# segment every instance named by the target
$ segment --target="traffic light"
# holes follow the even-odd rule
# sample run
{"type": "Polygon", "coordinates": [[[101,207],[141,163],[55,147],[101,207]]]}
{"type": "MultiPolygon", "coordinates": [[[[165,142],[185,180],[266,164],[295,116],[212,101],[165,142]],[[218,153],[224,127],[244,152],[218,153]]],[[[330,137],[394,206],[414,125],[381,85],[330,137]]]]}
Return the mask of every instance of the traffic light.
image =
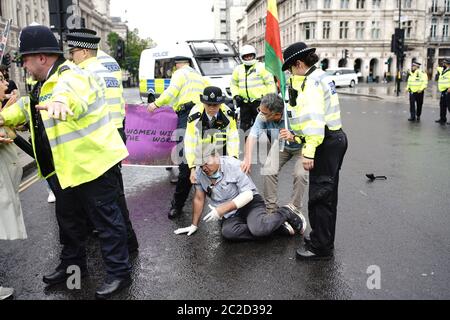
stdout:
{"type": "Polygon", "coordinates": [[[125,44],[123,40],[119,38],[117,42],[116,53],[115,57],[117,61],[120,61],[124,59],[125,55],[125,44]]]}
{"type": "Polygon", "coordinates": [[[347,60],[349,57],[349,51],[350,50],[346,49],[344,51],[344,58],[347,60]]]}
{"type": "Polygon", "coordinates": [[[396,28],[395,31],[394,35],[392,35],[391,47],[391,51],[395,53],[396,55],[401,56],[402,56],[405,50],[405,31],[404,29],[396,28]]]}

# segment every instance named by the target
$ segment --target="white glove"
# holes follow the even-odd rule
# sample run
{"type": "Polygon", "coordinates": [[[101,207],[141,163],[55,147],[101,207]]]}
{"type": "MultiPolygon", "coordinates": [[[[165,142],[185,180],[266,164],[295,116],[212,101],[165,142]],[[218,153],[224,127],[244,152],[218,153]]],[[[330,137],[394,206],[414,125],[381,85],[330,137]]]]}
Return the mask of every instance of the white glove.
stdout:
{"type": "Polygon", "coordinates": [[[187,233],[188,237],[189,236],[195,233],[198,229],[198,227],[194,225],[191,225],[191,226],[184,228],[180,228],[174,231],[174,233],[178,235],[182,234],[187,233]]]}
{"type": "Polygon", "coordinates": [[[211,210],[205,217],[203,220],[206,222],[215,221],[217,221],[221,219],[221,218],[217,211],[213,206],[209,205],[209,207],[211,210]]]}

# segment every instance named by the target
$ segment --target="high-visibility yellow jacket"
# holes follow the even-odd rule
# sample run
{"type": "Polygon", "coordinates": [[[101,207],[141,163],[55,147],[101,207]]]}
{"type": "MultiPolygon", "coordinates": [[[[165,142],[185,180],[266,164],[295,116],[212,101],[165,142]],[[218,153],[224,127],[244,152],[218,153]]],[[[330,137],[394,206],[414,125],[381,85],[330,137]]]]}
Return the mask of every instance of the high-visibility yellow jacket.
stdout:
{"type": "MultiPolygon", "coordinates": [[[[105,102],[104,91],[99,86],[91,74],[66,61],[57,70],[42,86],[38,104],[44,106],[51,102],[62,102],[69,106],[75,116],[69,116],[65,122],[49,117],[47,111],[40,111],[51,149],[56,174],[63,189],[80,185],[94,180],[99,177],[112,167],[128,156],[128,152],[117,130],[111,122],[109,110],[105,102]]],[[[22,97],[14,104],[0,113],[6,125],[14,127],[30,121],[31,114],[29,97],[22,97]]],[[[35,133],[33,125],[30,125],[33,147],[36,156],[36,148],[34,140],[35,133]]],[[[42,176],[38,163],[38,173],[42,176]]]]}
{"type": "Polygon", "coordinates": [[[125,115],[125,101],[123,95],[123,88],[121,82],[115,77],[113,73],[108,70],[96,57],[94,57],[81,62],[78,66],[83,69],[87,70],[95,75],[99,78],[99,81],[102,81],[105,87],[106,102],[110,110],[110,115],[113,122],[116,128],[123,128],[123,122],[125,115]]]}
{"type": "Polygon", "coordinates": [[[268,93],[277,93],[277,88],[275,84],[273,75],[268,71],[265,68],[264,64],[257,62],[247,70],[244,64],[237,66],[234,70],[232,76],[230,88],[233,97],[237,95],[241,97],[246,101],[250,102],[261,98],[268,93]]]}
{"type": "Polygon", "coordinates": [[[189,169],[202,164],[202,151],[210,146],[214,146],[218,149],[225,146],[227,155],[238,158],[239,154],[239,135],[234,115],[230,108],[223,104],[220,107],[216,122],[213,129],[205,129],[204,122],[208,119],[202,103],[194,106],[189,114],[186,132],[184,139],[184,150],[189,169]]]}
{"type": "Polygon", "coordinates": [[[413,93],[424,91],[427,87],[428,83],[428,77],[426,73],[418,69],[414,72],[409,72],[409,74],[407,86],[407,90],[413,93]]]}
{"type": "MultiPolygon", "coordinates": [[[[315,155],[316,148],[322,143],[325,136],[325,125],[332,131],[342,129],[342,124],[340,114],[340,106],[337,92],[334,84],[325,80],[326,74],[324,71],[317,69],[305,78],[301,78],[301,82],[293,79],[293,88],[298,91],[297,106],[291,108],[291,113],[290,126],[294,133],[306,139],[303,145],[302,156],[313,159],[315,155]],[[302,88],[304,82],[304,87],[302,88]]],[[[301,143],[300,140],[295,142],[301,143]]]]}
{"type": "Polygon", "coordinates": [[[208,85],[208,81],[201,76],[198,72],[189,66],[186,65],[173,73],[169,86],[154,103],[159,107],[169,105],[173,108],[175,112],[178,112],[183,104],[190,102],[196,104],[200,102],[200,96],[203,92],[204,88],[208,85]]]}
{"type": "Polygon", "coordinates": [[[448,69],[441,69],[443,70],[439,73],[438,84],[438,90],[441,92],[447,91],[450,87],[450,68],[446,68],[448,69]]]}
{"type": "Polygon", "coordinates": [[[112,75],[116,80],[120,87],[114,89],[117,93],[111,93],[111,99],[114,99],[114,102],[117,102],[117,99],[121,99],[120,103],[114,103],[110,106],[113,113],[113,121],[117,128],[123,128],[123,120],[125,117],[125,100],[123,96],[122,74],[122,70],[116,60],[105,52],[101,50],[97,50],[97,58],[100,62],[112,75]]]}

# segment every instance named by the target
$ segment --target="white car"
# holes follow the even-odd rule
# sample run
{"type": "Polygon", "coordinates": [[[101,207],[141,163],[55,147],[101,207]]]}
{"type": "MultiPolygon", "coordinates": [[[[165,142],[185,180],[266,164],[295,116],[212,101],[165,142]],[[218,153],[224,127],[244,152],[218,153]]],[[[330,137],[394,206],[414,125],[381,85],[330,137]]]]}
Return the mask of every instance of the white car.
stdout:
{"type": "Polygon", "coordinates": [[[326,70],[326,74],[328,75],[326,79],[329,79],[334,82],[335,86],[345,86],[354,87],[357,83],[358,85],[358,78],[357,74],[353,69],[347,68],[337,68],[335,69],[328,69],[326,70]]]}

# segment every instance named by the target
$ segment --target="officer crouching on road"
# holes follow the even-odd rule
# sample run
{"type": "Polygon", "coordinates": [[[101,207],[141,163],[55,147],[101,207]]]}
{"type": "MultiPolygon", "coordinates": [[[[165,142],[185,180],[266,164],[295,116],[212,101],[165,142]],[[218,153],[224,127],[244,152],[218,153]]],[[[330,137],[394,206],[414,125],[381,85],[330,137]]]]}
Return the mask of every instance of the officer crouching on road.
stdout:
{"type": "MultiPolygon", "coordinates": [[[[66,38],[69,49],[69,58],[79,67],[92,73],[98,77],[98,81],[102,82],[101,85],[105,87],[106,102],[110,111],[111,120],[121,136],[124,143],[126,143],[126,137],[123,125],[124,123],[125,101],[123,97],[123,89],[121,79],[117,78],[115,74],[105,67],[97,57],[98,46],[101,38],[94,35],[95,31],[87,29],[71,29],[66,38]]],[[[127,227],[127,241],[129,253],[138,251],[138,241],[131,222],[125,196],[124,186],[121,171],[118,179],[121,191],[118,202],[122,214],[127,227]]]]}
{"type": "MultiPolygon", "coordinates": [[[[186,129],[188,116],[191,110],[196,104],[200,102],[200,96],[203,92],[204,88],[208,85],[207,80],[202,77],[197,71],[190,66],[190,58],[181,56],[174,58],[176,70],[172,76],[171,81],[169,86],[156,101],[148,105],[149,112],[152,112],[158,108],[163,106],[170,105],[177,114],[178,118],[177,129],[186,129]]],[[[173,219],[181,213],[189,193],[191,187],[190,176],[190,171],[183,154],[183,149],[180,149],[180,155],[183,159],[179,166],[179,175],[174,196],[171,204],[171,208],[168,214],[169,219],[173,219]]],[[[182,143],[181,137],[178,143],[182,143]]]]}
{"type": "Polygon", "coordinates": [[[443,60],[443,64],[444,68],[440,69],[438,81],[438,89],[441,93],[440,104],[440,118],[434,122],[445,125],[447,120],[447,108],[450,113],[450,59],[447,58],[443,60]]]}
{"type": "Polygon", "coordinates": [[[292,76],[304,76],[301,82],[292,81],[296,84],[293,89],[298,91],[296,106],[292,106],[292,117],[289,122],[295,135],[285,129],[281,129],[280,137],[286,140],[303,144],[302,152],[304,169],[310,172],[309,200],[308,207],[311,230],[309,241],[305,237],[305,244],[297,252],[297,258],[305,260],[328,259],[332,257],[334,248],[336,218],[337,214],[339,173],[347,147],[347,138],[342,128],[339,100],[334,83],[325,81],[326,73],[315,66],[319,59],[315,52],[315,48],[308,48],[304,42],[298,42],[288,47],[283,53],[284,61],[282,71],[290,69],[292,76]]]}
{"type": "MultiPolygon", "coordinates": [[[[196,184],[196,167],[202,165],[202,150],[209,148],[216,151],[220,154],[238,158],[239,154],[239,135],[234,113],[229,107],[224,104],[225,99],[220,88],[212,86],[206,87],[200,98],[202,103],[197,105],[191,110],[188,121],[184,144],[187,163],[190,169],[190,180],[191,184],[196,184]]],[[[175,233],[188,233],[189,236],[196,231],[198,226],[199,218],[194,215],[192,225],[187,228],[178,229],[175,233]]],[[[195,206],[195,200],[193,205],[195,206]]]]}
{"type": "Polygon", "coordinates": [[[421,64],[417,62],[412,63],[411,71],[409,74],[406,90],[409,92],[410,108],[410,117],[407,121],[420,121],[420,117],[422,112],[422,108],[424,100],[424,91],[427,87],[428,83],[428,78],[427,74],[420,69],[421,64]]]}
{"type": "Polygon", "coordinates": [[[56,213],[62,246],[61,261],[54,272],[43,277],[43,281],[50,285],[65,282],[69,276],[67,267],[78,266],[83,276],[87,273],[86,254],[86,212],[99,233],[103,259],[106,267],[106,277],[103,284],[96,290],[96,298],[103,299],[131,284],[131,267],[128,254],[126,226],[118,205],[120,172],[117,164],[129,155],[120,136],[111,121],[108,107],[105,102],[105,92],[91,74],[64,59],[54,34],[47,26],[33,25],[23,29],[20,35],[20,45],[19,52],[22,56],[24,68],[38,81],[30,97],[22,97],[14,104],[0,113],[0,124],[14,127],[30,122],[31,136],[39,174],[47,180],[56,196],[56,213]]]}
{"type": "Polygon", "coordinates": [[[277,89],[275,84],[273,75],[265,69],[264,64],[256,60],[256,49],[250,45],[244,45],[240,51],[240,54],[243,64],[237,66],[233,72],[230,87],[232,95],[238,109],[240,109],[240,128],[245,132],[252,126],[258,114],[258,109],[262,97],[269,93],[276,93],[277,89]]]}

